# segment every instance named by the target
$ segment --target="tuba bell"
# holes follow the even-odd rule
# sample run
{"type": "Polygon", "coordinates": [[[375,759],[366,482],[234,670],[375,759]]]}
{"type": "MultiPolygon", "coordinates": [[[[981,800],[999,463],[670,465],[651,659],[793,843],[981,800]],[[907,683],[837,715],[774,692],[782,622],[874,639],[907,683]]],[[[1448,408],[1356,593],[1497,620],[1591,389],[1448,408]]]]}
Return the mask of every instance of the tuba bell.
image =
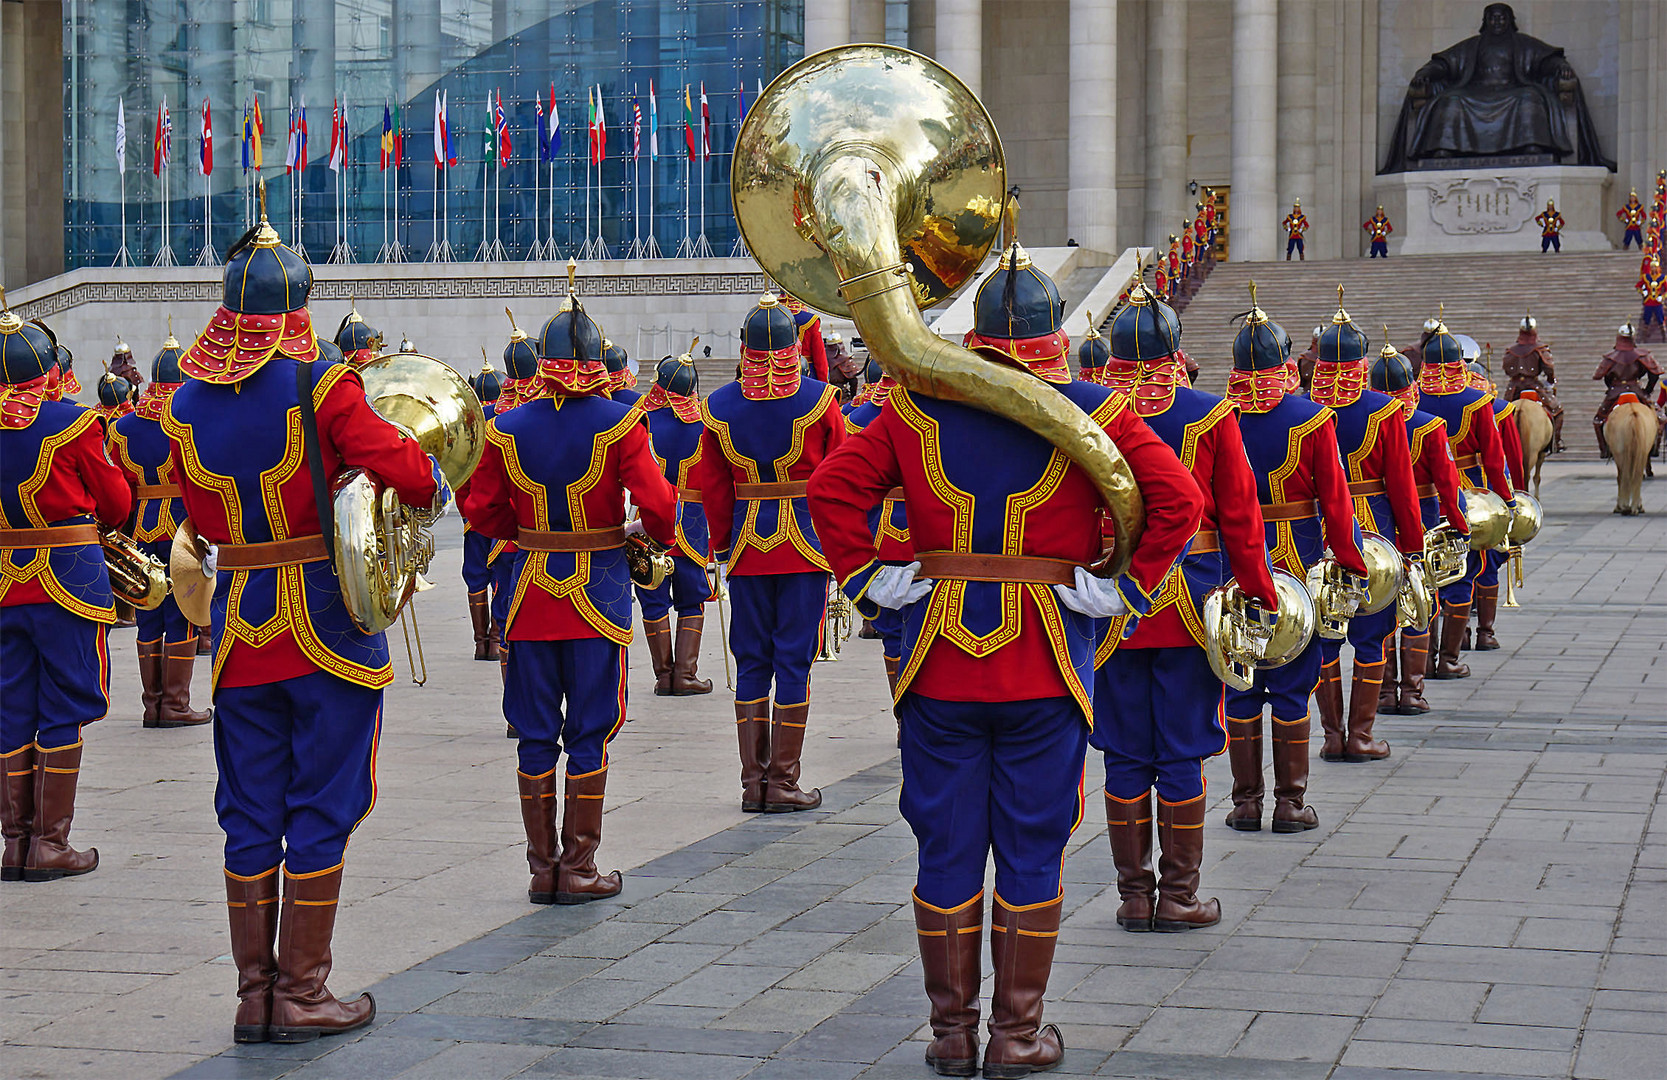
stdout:
{"type": "MultiPolygon", "coordinates": [[[[396,492],[364,469],[349,469],[336,478],[333,488],[335,563],[345,605],[358,627],[370,634],[390,627],[415,591],[435,552],[431,526],[447,509],[443,504],[421,510],[400,505],[396,492]]],[[[406,431],[426,453],[434,457],[447,483],[454,491],[469,478],[484,452],[486,419],[480,402],[461,375],[441,361],[408,350],[380,355],[359,369],[368,402],[380,416],[406,431]]]]}
{"type": "Polygon", "coordinates": [[[1426,531],[1424,541],[1424,558],[1433,583],[1437,588],[1445,587],[1459,581],[1465,575],[1470,547],[1469,537],[1448,523],[1443,522],[1426,531]]]}
{"type": "Polygon", "coordinates": [[[1406,576],[1404,560],[1394,545],[1379,533],[1363,529],[1361,549],[1367,567],[1366,598],[1356,610],[1356,614],[1375,614],[1395,603],[1405,584],[1406,576]]]}
{"type": "Polygon", "coordinates": [[[1475,553],[1499,548],[1507,542],[1512,524],[1512,514],[1510,508],[1501,497],[1491,490],[1483,488],[1469,488],[1464,491],[1465,503],[1465,515],[1470,527],[1469,538],[1469,549],[1475,553]]]}
{"type": "Polygon", "coordinates": [[[1330,640],[1342,640],[1346,635],[1349,620],[1367,599],[1367,587],[1361,578],[1345,568],[1333,557],[1328,555],[1309,568],[1306,577],[1307,588],[1313,599],[1316,615],[1316,634],[1330,640]]]}
{"type": "Polygon", "coordinates": [[[1114,544],[1098,572],[1116,573],[1126,569],[1143,525],[1143,507],[1131,469],[1107,435],[1076,406],[1028,372],[993,362],[936,336],[918,311],[944,299],[973,277],[999,233],[1008,188],[1001,140],[982,102],[948,70],[917,53],[885,45],[859,44],[822,51],[795,63],[770,84],[746,114],[734,148],[731,183],[737,225],[758,264],[784,291],[821,312],[852,319],[869,351],[906,390],[967,405],[1004,417],[1045,438],[1083,468],[1106,501],[1115,529],[1114,544]]]}
{"type": "Polygon", "coordinates": [[[1279,610],[1270,612],[1245,594],[1235,580],[1210,591],[1204,599],[1203,620],[1206,656],[1214,673],[1227,686],[1240,691],[1252,689],[1255,671],[1273,669],[1290,662],[1307,647],[1315,632],[1315,606],[1302,582],[1288,572],[1275,568],[1273,575],[1279,610]]]}
{"type": "Polygon", "coordinates": [[[116,530],[99,527],[99,534],[113,595],[141,610],[153,610],[161,606],[171,588],[167,566],[159,559],[143,551],[134,539],[116,530]]]}

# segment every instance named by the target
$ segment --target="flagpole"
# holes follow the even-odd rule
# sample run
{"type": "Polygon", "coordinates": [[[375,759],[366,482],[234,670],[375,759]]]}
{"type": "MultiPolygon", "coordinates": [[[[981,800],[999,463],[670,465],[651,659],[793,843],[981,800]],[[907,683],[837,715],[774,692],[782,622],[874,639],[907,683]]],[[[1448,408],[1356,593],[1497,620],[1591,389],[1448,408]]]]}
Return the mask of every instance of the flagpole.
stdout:
{"type": "Polygon", "coordinates": [[[591,219],[591,170],[594,163],[594,119],[592,116],[589,121],[587,159],[585,174],[585,195],[584,199],[586,216],[585,227],[585,240],[579,252],[579,259],[589,259],[592,248],[591,219]]]}
{"type": "Polygon", "coordinates": [[[125,189],[125,167],[121,171],[121,225],[120,246],[112,266],[133,266],[126,242],[126,212],[125,189]]]}
{"type": "Polygon", "coordinates": [[[694,257],[694,246],[689,233],[690,215],[690,186],[692,182],[692,157],[686,155],[685,207],[683,236],[674,254],[676,258],[694,257]]]}
{"type": "MultiPolygon", "coordinates": [[[[168,177],[169,173],[169,163],[165,158],[159,175],[162,183],[162,194],[161,245],[152,266],[169,267],[178,265],[169,241],[170,224],[169,191],[168,177]]],[[[170,134],[170,153],[171,151],[171,132],[170,134]]]]}
{"type": "MultiPolygon", "coordinates": [[[[700,192],[700,226],[698,236],[693,246],[693,254],[697,257],[712,257],[713,253],[704,230],[706,202],[705,167],[704,140],[703,142],[702,169],[702,181],[699,186],[700,192]]],[[[703,140],[706,138],[703,128],[703,140]]]]}

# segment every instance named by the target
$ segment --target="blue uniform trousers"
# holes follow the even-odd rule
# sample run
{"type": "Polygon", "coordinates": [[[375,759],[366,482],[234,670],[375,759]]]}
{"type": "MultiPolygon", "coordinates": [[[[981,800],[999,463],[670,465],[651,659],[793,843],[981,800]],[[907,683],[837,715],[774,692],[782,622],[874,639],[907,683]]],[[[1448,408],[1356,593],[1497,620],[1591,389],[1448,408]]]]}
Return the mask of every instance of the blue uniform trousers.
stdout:
{"type": "Polygon", "coordinates": [[[697,562],[683,554],[673,552],[673,572],[654,590],[635,587],[644,622],[650,622],[663,618],[675,609],[680,616],[700,614],[705,602],[711,598],[711,590],[704,563],[697,562]]]}
{"type": "MultiPolygon", "coordinates": [[[[1396,630],[1397,605],[1393,602],[1381,611],[1371,614],[1356,614],[1348,622],[1347,639],[1354,648],[1356,664],[1374,664],[1384,659],[1385,640],[1396,630]]],[[[1322,666],[1328,667],[1338,663],[1343,641],[1317,637],[1322,651],[1322,666]]]]}
{"type": "Polygon", "coordinates": [[[901,724],[902,791],[899,804],[919,843],[916,897],[929,904],[951,909],[982,891],[987,861],[994,852],[997,894],[1011,907],[1049,902],[1059,896],[1064,847],[1082,814],[1082,786],[1087,730],[1080,707],[1070,696],[1003,702],[948,702],[906,691],[896,705],[901,724]]]}
{"type": "Polygon", "coordinates": [[[8,755],[32,743],[47,751],[75,745],[81,725],[102,719],[108,711],[109,668],[106,626],[72,613],[53,602],[0,607],[0,753],[8,755]]]}
{"type": "Polygon", "coordinates": [[[808,701],[811,668],[821,643],[829,576],[822,571],[727,577],[732,607],[729,643],[736,659],[736,697],[738,702],[756,702],[772,697],[776,705],[799,705],[808,701]]]}
{"type": "Polygon", "coordinates": [[[575,778],[600,771],[607,766],[606,745],[625,720],[627,660],[625,648],[608,639],[597,637],[550,641],[515,641],[508,661],[504,691],[504,714],[519,736],[519,771],[529,776],[542,776],[556,767],[564,745],[568,756],[567,775],[575,778]]]}
{"type": "Polygon", "coordinates": [[[1255,672],[1252,690],[1229,689],[1226,694],[1225,715],[1227,719],[1247,721],[1259,719],[1265,707],[1270,707],[1274,720],[1290,723],[1306,720],[1308,716],[1308,702],[1317,685],[1322,661],[1322,639],[1317,635],[1299,655],[1289,663],[1278,668],[1255,672]]]}
{"type": "Polygon", "coordinates": [[[331,869],[341,863],[350,834],[371,810],[376,796],[375,759],[384,694],[320,670],[303,676],[265,684],[218,688],[215,694],[214,744],[219,777],[214,804],[225,836],[225,868],[233,874],[255,877],[282,863],[293,876],[331,869]]]}
{"type": "Polygon", "coordinates": [[[1372,240],[1370,248],[1370,257],[1375,258],[1382,257],[1387,258],[1388,254],[1387,242],[1383,240],[1372,240]]]}
{"type": "Polygon", "coordinates": [[[1464,576],[1457,581],[1440,589],[1440,598],[1444,607],[1468,604],[1472,603],[1474,587],[1478,584],[1486,585],[1498,583],[1497,566],[1490,566],[1480,553],[1472,551],[1467,555],[1467,562],[1464,576]]]}
{"type": "Polygon", "coordinates": [[[462,576],[469,593],[477,593],[487,589],[494,583],[494,566],[487,561],[497,541],[471,529],[465,533],[463,539],[462,576]]]}
{"type": "Polygon", "coordinates": [[[1187,801],[1204,794],[1203,760],[1224,751],[1227,739],[1222,717],[1225,688],[1210,667],[1204,650],[1198,647],[1130,648],[1126,645],[1116,650],[1095,672],[1095,724],[1087,739],[1105,756],[1106,792],[1124,802],[1140,797],[1155,786],[1161,799],[1172,804],[1187,801]]]}
{"type": "Polygon", "coordinates": [[[1629,246],[1636,244],[1641,250],[1643,246],[1642,228],[1630,227],[1625,230],[1623,240],[1623,251],[1628,250],[1629,246]]]}
{"type": "MultiPolygon", "coordinates": [[[[163,641],[167,644],[183,643],[194,638],[197,632],[188,622],[178,607],[171,590],[160,606],[152,610],[136,609],[137,641],[143,643],[163,641]]],[[[172,539],[137,543],[139,547],[148,554],[158,558],[166,565],[171,557],[172,539]]]]}
{"type": "MultiPolygon", "coordinates": [[[[501,628],[507,620],[516,585],[514,569],[514,558],[506,554],[499,557],[492,565],[492,595],[490,603],[490,617],[501,628]]],[[[508,647],[507,639],[501,643],[501,647],[508,647]]]]}
{"type": "Polygon", "coordinates": [[[900,660],[903,652],[904,610],[881,607],[874,618],[869,621],[882,640],[882,648],[885,659],[896,661],[900,660]]]}

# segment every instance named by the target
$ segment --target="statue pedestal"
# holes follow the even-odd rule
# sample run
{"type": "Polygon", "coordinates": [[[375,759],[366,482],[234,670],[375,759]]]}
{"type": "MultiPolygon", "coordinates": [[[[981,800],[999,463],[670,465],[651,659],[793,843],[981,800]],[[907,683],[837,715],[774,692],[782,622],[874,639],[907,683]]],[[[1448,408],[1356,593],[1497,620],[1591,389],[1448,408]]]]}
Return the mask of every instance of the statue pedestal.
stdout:
{"type": "Polygon", "coordinates": [[[1377,176],[1374,184],[1376,196],[1396,228],[1389,240],[1390,254],[1405,255],[1465,252],[1538,252],[1542,233],[1533,220],[1552,199],[1566,221],[1561,237],[1563,251],[1610,251],[1614,247],[1603,231],[1604,196],[1613,176],[1602,166],[1545,166],[1523,169],[1475,168],[1418,171],[1377,176]]]}

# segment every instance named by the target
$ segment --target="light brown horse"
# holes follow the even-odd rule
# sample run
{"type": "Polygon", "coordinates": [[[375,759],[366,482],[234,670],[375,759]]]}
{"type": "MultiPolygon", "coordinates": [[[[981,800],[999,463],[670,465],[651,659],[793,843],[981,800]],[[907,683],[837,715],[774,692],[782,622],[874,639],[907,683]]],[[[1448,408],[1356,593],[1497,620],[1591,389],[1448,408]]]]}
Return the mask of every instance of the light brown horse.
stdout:
{"type": "MultiPolygon", "coordinates": [[[[1517,400],[1517,406],[1514,416],[1522,446],[1523,467],[1525,472],[1532,476],[1534,497],[1539,498],[1541,468],[1549,453],[1553,438],[1553,425],[1544,407],[1537,399],[1522,397],[1517,400]]],[[[1527,489],[1528,476],[1516,478],[1519,485],[1527,489]]]]}
{"type": "Polygon", "coordinates": [[[1631,516],[1644,513],[1641,495],[1641,481],[1648,458],[1656,440],[1657,422],[1654,412],[1649,406],[1633,401],[1616,405],[1605,422],[1604,435],[1617,467],[1618,481],[1617,503],[1613,513],[1631,516]]]}

